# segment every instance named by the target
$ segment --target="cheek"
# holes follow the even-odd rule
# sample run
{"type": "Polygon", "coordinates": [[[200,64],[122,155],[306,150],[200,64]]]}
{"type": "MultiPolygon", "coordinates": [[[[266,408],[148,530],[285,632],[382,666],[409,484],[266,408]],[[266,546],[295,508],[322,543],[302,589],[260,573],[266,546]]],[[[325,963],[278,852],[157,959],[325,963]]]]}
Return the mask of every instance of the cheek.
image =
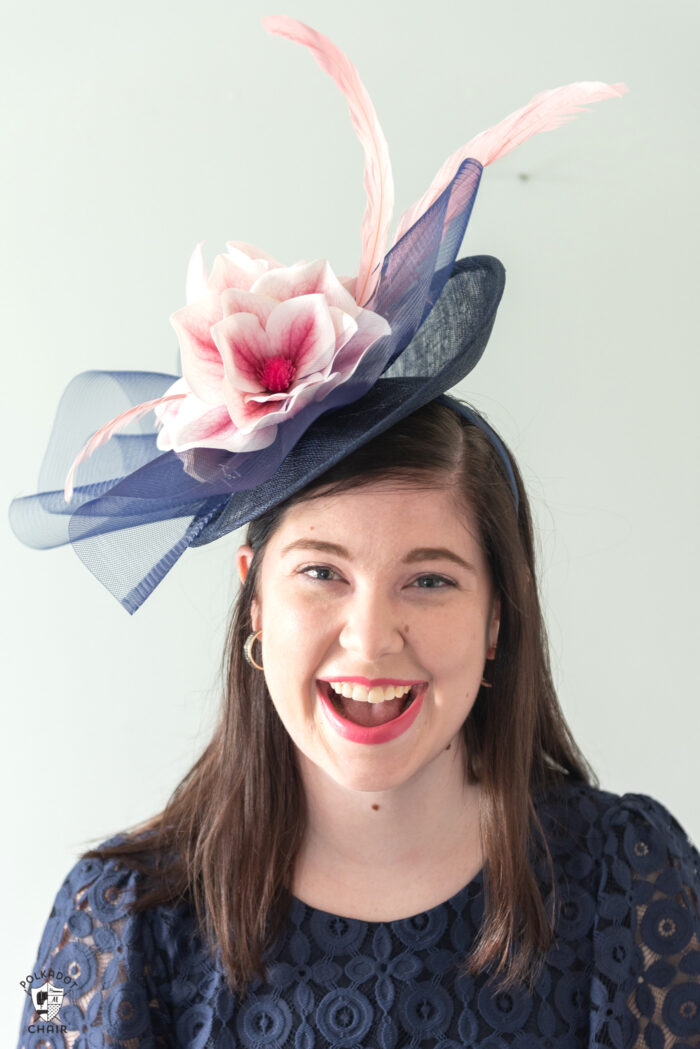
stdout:
{"type": "Polygon", "coordinates": [[[430,658],[444,669],[456,671],[465,664],[481,657],[487,646],[485,621],[478,615],[461,613],[453,608],[422,616],[410,624],[409,643],[415,651],[424,653],[426,659],[430,658]]]}
{"type": "Polygon", "coordinates": [[[282,717],[285,709],[290,716],[304,710],[309,701],[306,695],[312,690],[317,672],[329,645],[329,639],[332,635],[327,616],[323,616],[322,611],[285,600],[281,594],[278,599],[264,601],[262,608],[263,658],[268,689],[282,717]]]}
{"type": "Polygon", "coordinates": [[[263,605],[262,618],[263,635],[270,646],[278,650],[288,650],[290,656],[303,659],[305,653],[313,648],[321,633],[327,634],[331,626],[331,619],[327,608],[323,608],[319,602],[317,606],[285,600],[282,594],[280,597],[263,605]]]}
{"type": "Polygon", "coordinates": [[[424,635],[424,641],[431,641],[424,646],[417,643],[417,630],[411,635],[414,648],[425,668],[431,676],[435,685],[435,701],[438,707],[449,709],[458,721],[466,717],[478,693],[484,670],[487,645],[485,622],[478,618],[453,615],[443,621],[433,621],[424,635]]]}

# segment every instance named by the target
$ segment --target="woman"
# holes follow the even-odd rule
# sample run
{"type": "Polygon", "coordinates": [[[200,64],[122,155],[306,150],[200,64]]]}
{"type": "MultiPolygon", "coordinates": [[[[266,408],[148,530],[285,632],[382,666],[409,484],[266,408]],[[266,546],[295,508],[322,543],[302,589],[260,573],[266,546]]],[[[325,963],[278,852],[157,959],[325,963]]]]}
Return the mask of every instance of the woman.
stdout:
{"type": "Polygon", "coordinates": [[[502,460],[482,430],[445,403],[432,402],[342,461],[298,495],[253,521],[237,557],[242,584],[229,632],[225,702],[213,740],[162,814],[130,837],[89,853],[71,872],[58,897],[40,952],[40,970],[54,969],[53,984],[74,979],[73,1004],[60,1010],[67,1030],[87,1045],[98,1030],[110,1045],[496,1045],[505,1033],[521,1035],[525,1045],[613,1045],[636,1028],[635,1046],[654,1036],[698,1045],[697,907],[698,855],[666,809],[647,797],[601,793],[571,737],[553,692],[537,595],[529,509],[518,475],[518,510],[502,460]],[[196,931],[196,908],[220,951],[213,961],[196,931]]]}
{"type": "MultiPolygon", "coordinates": [[[[405,220],[379,275],[369,250],[348,302],[323,266],[285,269],[254,250],[242,253],[258,276],[245,288],[225,282],[245,266],[240,245],[203,277],[195,259],[192,304],[176,315],[185,375],[104,426],[76,459],[66,486],[72,504],[68,535],[104,580],[113,575],[114,558],[101,569],[93,554],[125,522],[149,527],[157,556],[111,584],[129,610],[138,607],[187,544],[209,541],[248,520],[248,538],[236,557],[242,585],[228,638],[223,716],[210,745],[162,813],[134,832],[87,854],[69,874],[47,926],[35,971],[43,989],[27,1003],[20,1044],[232,1045],[374,1046],[700,1044],[698,853],[658,801],[600,792],[567,730],[552,687],[537,596],[529,508],[513,458],[484,420],[444,393],[475,365],[488,337],[504,280],[495,259],[464,260],[452,267],[480,173],[459,158],[444,187],[405,220]],[[134,442],[104,442],[122,425],[156,409],[161,429],[134,442]],[[325,323],[335,338],[335,356],[321,369],[317,342],[293,342],[300,325],[318,335],[325,323]],[[193,507],[185,533],[166,549],[151,528],[182,516],[184,505],[193,507]],[[115,486],[113,459],[84,458],[99,446],[127,460],[115,486]]],[[[339,61],[326,42],[285,19],[275,27],[339,61]]],[[[492,138],[483,161],[499,155],[492,138]]]]}

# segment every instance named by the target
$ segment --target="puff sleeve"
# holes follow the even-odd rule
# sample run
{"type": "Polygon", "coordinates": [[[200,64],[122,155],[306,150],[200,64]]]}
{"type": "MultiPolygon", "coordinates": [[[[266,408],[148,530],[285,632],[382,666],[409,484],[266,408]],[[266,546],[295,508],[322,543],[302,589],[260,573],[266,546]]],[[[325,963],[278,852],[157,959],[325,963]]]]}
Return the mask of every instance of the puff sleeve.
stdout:
{"type": "Polygon", "coordinates": [[[29,986],[21,1022],[18,1049],[37,1049],[48,1045],[57,1049],[93,1049],[126,1044],[132,1049],[147,1049],[166,1044],[167,1018],[158,993],[161,964],[145,914],[130,915],[128,907],[136,892],[139,875],[121,861],[83,858],[74,866],[59,891],[43,934],[33,975],[33,987],[41,987],[47,978],[64,993],[57,1016],[51,1021],[35,1012],[29,986]]]}
{"type": "Polygon", "coordinates": [[[594,970],[591,983],[590,1047],[625,1049],[696,1049],[700,1044],[700,855],[681,826],[660,803],[644,795],[626,794],[609,809],[602,822],[602,857],[594,938],[594,970]]]}

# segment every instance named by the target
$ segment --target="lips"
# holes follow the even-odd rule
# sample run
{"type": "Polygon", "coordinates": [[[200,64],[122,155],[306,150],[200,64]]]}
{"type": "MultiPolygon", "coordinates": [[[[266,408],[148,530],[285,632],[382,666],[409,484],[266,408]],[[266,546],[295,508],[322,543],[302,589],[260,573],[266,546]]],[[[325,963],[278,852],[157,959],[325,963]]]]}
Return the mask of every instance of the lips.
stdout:
{"type": "Polygon", "coordinates": [[[423,682],[398,682],[388,679],[374,680],[341,678],[317,682],[317,691],[322,708],[330,725],[344,738],[354,742],[367,744],[387,742],[396,738],[408,730],[419,714],[427,684],[423,682]],[[338,684],[347,682],[362,684],[359,700],[338,694],[338,684]],[[373,690],[378,691],[383,690],[386,697],[383,702],[375,696],[368,698],[373,690]]]}

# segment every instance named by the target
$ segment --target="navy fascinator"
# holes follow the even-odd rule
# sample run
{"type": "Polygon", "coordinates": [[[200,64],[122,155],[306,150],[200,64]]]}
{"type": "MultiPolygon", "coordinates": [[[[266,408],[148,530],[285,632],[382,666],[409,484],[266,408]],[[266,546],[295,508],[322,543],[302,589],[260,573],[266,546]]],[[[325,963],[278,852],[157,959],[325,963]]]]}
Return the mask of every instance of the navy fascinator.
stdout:
{"type": "MultiPolygon", "coordinates": [[[[263,20],[267,31],[305,45],[344,93],[354,128],[364,149],[367,203],[361,229],[362,248],[357,276],[338,278],[325,258],[286,266],[253,245],[233,240],[207,271],[200,245],[194,251],[187,274],[187,303],[171,317],[180,345],[182,374],[91,370],[74,378],[62,397],[40,475],[38,493],[13,500],[9,517],[16,535],[26,544],[40,549],[71,543],[78,556],[130,613],[136,611],[188,547],[211,542],[286,500],[347,455],[459,383],[479,361],[491,332],[504,285],[503,265],[490,256],[457,259],[484,167],[535,133],[557,127],[591,101],[623,95],[625,86],[586,82],[546,91],[446,159],[425,195],[402,215],[391,245],[387,248],[394,196],[388,148],[371,100],[351,62],[330,40],[294,19],[279,16],[263,20]]],[[[446,401],[485,430],[501,458],[518,500],[511,466],[500,439],[476,413],[447,397],[446,401]]]]}

